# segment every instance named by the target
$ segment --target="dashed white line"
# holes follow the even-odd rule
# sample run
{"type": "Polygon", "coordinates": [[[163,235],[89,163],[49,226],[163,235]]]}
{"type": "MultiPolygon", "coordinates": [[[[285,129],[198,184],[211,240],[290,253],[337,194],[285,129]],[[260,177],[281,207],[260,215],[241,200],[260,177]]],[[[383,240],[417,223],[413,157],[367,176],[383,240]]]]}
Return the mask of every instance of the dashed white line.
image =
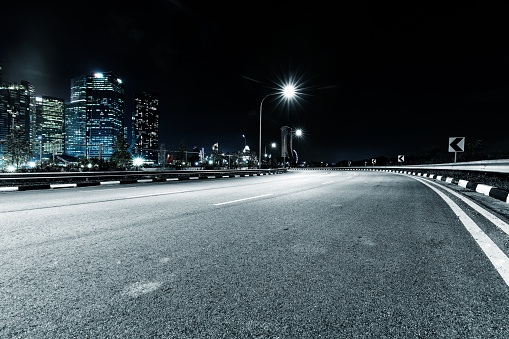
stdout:
{"type": "Polygon", "coordinates": [[[224,202],[213,204],[214,206],[218,206],[228,204],[230,204],[243,201],[255,199],[268,196],[270,196],[273,194],[265,194],[263,195],[262,195],[251,197],[240,199],[235,200],[231,201],[224,202]]]}
{"type": "Polygon", "coordinates": [[[335,181],[328,181],[323,183],[321,184],[323,185],[332,183],[335,181]]]}

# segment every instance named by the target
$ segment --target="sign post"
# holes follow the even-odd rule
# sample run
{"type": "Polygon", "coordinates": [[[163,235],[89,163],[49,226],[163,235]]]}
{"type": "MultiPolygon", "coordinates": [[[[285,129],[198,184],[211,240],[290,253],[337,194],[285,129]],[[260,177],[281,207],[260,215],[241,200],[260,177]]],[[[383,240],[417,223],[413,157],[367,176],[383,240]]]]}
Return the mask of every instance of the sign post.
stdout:
{"type": "Polygon", "coordinates": [[[455,154],[454,161],[456,164],[457,157],[457,153],[460,152],[464,152],[465,146],[465,137],[450,137],[449,140],[449,144],[448,151],[450,152],[454,152],[455,154]]]}

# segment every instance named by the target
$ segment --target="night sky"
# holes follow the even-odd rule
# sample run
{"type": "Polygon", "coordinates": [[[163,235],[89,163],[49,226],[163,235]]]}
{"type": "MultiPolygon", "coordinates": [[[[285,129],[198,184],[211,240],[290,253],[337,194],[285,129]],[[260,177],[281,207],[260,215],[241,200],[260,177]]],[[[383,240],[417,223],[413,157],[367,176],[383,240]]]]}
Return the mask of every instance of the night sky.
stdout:
{"type": "Polygon", "coordinates": [[[299,98],[288,104],[281,103],[273,96],[266,98],[263,108],[263,146],[273,141],[280,143],[279,128],[285,125],[304,129],[304,137],[294,143],[301,161],[334,162],[345,159],[355,160],[379,156],[394,157],[399,154],[418,154],[435,147],[447,150],[448,137],[465,136],[467,143],[482,139],[487,150],[509,150],[509,140],[506,116],[509,102],[509,7],[498,2],[397,1],[200,1],[168,0],[122,1],[93,1],[80,2],[42,1],[12,1],[2,4],[0,50],[4,81],[29,81],[34,84],[38,95],[57,96],[69,101],[70,79],[78,75],[101,71],[113,71],[125,84],[127,114],[131,112],[135,92],[158,92],[160,99],[160,140],[169,150],[176,149],[182,138],[190,150],[194,146],[210,151],[213,144],[218,142],[221,151],[230,152],[243,149],[245,134],[252,149],[258,151],[259,106],[263,96],[277,92],[278,84],[293,80],[298,81],[299,98]]]}

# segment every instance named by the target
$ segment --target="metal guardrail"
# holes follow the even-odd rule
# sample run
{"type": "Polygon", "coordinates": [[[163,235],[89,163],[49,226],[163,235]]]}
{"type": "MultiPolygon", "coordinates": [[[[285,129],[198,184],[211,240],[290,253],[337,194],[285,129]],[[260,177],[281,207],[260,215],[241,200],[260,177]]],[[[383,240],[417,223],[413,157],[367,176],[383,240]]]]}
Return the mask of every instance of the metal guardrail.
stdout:
{"type": "Polygon", "coordinates": [[[388,169],[395,170],[399,169],[404,170],[442,170],[465,171],[492,173],[509,174],[509,159],[502,159],[500,160],[487,160],[467,162],[448,163],[440,164],[410,165],[379,166],[364,166],[342,167],[328,167],[306,168],[292,168],[295,169],[304,170],[308,169],[321,170],[357,170],[380,169],[388,169]]]}
{"type": "Polygon", "coordinates": [[[117,181],[121,181],[122,183],[135,182],[140,179],[151,179],[155,181],[164,181],[167,179],[174,179],[183,180],[196,178],[197,179],[203,179],[213,177],[220,178],[224,177],[245,176],[254,176],[283,173],[288,170],[284,168],[278,168],[276,169],[228,170],[186,170],[164,171],[156,171],[152,172],[144,171],[123,171],[101,172],[49,172],[27,173],[0,173],[0,186],[17,184],[24,185],[29,185],[32,183],[49,182],[69,182],[78,181],[82,182],[117,181]]]}

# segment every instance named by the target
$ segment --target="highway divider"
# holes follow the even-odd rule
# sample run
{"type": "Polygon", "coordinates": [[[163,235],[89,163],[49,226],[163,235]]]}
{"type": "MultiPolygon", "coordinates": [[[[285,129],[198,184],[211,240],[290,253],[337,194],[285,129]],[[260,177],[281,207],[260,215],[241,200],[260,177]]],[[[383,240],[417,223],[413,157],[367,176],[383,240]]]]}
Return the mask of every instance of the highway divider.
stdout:
{"type": "Polygon", "coordinates": [[[267,175],[278,174],[287,172],[287,168],[278,168],[276,169],[254,169],[232,170],[192,170],[158,171],[149,172],[143,171],[126,171],[104,172],[59,172],[37,173],[0,173],[0,192],[66,188],[91,186],[121,184],[160,182],[183,180],[196,180],[216,178],[226,178],[267,175]]]}

